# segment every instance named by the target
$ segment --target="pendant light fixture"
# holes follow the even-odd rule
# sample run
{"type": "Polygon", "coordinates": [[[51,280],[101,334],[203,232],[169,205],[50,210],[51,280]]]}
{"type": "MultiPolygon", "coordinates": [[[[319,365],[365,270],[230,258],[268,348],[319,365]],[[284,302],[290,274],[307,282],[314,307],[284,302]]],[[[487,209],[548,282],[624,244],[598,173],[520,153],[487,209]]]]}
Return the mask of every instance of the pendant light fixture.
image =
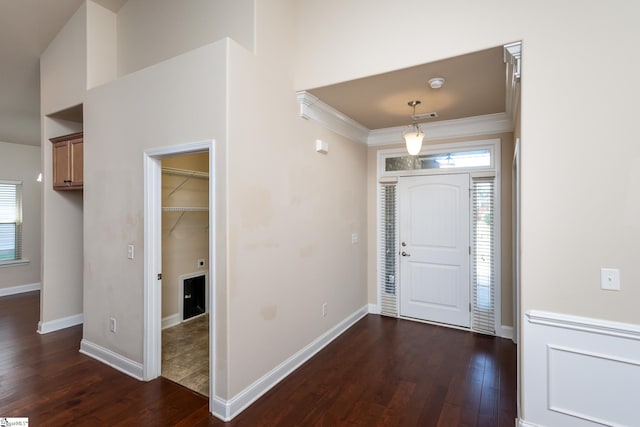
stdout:
{"type": "Polygon", "coordinates": [[[421,104],[421,101],[417,100],[409,101],[408,105],[413,108],[412,123],[402,134],[405,141],[407,150],[410,155],[417,155],[421,150],[422,145],[424,137],[424,133],[415,119],[415,110],[417,105],[421,104]]]}

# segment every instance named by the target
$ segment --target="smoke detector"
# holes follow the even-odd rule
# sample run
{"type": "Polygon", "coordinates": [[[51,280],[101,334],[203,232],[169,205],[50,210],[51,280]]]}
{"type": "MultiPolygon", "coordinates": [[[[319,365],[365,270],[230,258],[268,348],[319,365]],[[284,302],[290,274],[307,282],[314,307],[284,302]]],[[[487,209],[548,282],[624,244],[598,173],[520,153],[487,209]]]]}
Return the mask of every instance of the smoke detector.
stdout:
{"type": "Polygon", "coordinates": [[[433,89],[439,89],[444,85],[445,81],[445,79],[441,77],[435,77],[437,78],[433,78],[428,81],[429,86],[433,89]]]}

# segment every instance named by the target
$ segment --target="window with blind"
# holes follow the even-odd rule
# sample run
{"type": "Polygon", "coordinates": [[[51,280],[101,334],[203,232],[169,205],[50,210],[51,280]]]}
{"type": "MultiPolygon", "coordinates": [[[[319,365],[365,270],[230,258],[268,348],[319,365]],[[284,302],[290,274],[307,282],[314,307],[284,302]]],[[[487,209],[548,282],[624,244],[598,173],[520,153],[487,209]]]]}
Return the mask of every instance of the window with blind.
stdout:
{"type": "Polygon", "coordinates": [[[472,182],[472,290],[472,329],[476,331],[495,335],[495,299],[494,295],[495,279],[495,208],[494,204],[495,182],[494,177],[473,177],[472,182]]]}
{"type": "Polygon", "coordinates": [[[22,191],[22,183],[18,181],[0,181],[0,263],[8,263],[22,259],[22,205],[21,201],[22,191]]]}
{"type": "Polygon", "coordinates": [[[379,248],[380,252],[379,257],[380,275],[379,273],[380,289],[381,314],[394,317],[398,316],[397,299],[397,270],[398,266],[397,257],[398,252],[397,245],[397,199],[396,184],[381,185],[380,204],[380,226],[379,235],[381,238],[379,248]]]}

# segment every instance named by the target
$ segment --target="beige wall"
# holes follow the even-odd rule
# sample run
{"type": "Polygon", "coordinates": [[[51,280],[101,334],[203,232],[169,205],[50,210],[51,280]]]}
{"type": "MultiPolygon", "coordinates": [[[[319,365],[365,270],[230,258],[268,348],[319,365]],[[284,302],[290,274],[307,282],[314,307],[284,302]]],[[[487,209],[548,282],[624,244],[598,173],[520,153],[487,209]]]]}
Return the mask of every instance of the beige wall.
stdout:
{"type": "Polygon", "coordinates": [[[83,313],[82,299],[83,291],[83,191],[55,191],[52,187],[53,172],[52,165],[52,146],[48,139],[82,130],[82,124],[44,117],[42,131],[44,136],[41,149],[42,153],[42,171],[43,175],[42,188],[42,248],[40,322],[47,322],[83,313]]]}
{"type": "Polygon", "coordinates": [[[41,143],[43,180],[42,185],[42,248],[40,321],[43,323],[83,313],[82,299],[83,291],[82,277],[83,273],[83,200],[81,191],[53,191],[52,186],[52,148],[48,139],[82,130],[82,124],[48,118],[47,115],[82,103],[86,88],[87,64],[86,46],[87,40],[87,7],[84,3],[67,23],[41,56],[40,65],[41,83],[41,127],[42,139],[41,143]]]}
{"type": "Polygon", "coordinates": [[[91,88],[111,81],[116,78],[117,68],[117,38],[116,27],[117,21],[116,14],[109,10],[91,1],[86,1],[87,17],[87,47],[86,51],[87,73],[87,88],[91,88]]]}
{"type": "Polygon", "coordinates": [[[637,5],[620,0],[603,4],[585,4],[577,2],[512,2],[500,0],[472,3],[449,2],[438,5],[438,17],[420,29],[420,39],[440,41],[417,49],[414,35],[406,31],[406,14],[396,12],[410,10],[413,16],[432,16],[430,2],[409,1],[380,4],[375,7],[363,0],[345,3],[335,0],[306,2],[299,7],[298,24],[304,35],[298,39],[297,88],[304,89],[347,80],[458,55],[517,40],[523,40],[522,115],[522,303],[524,309],[540,309],[640,324],[640,319],[635,302],[640,298],[640,269],[633,256],[640,231],[640,195],[633,184],[640,178],[637,166],[640,148],[630,136],[635,134],[632,100],[640,91],[640,81],[628,78],[624,90],[612,90],[611,85],[593,85],[604,75],[610,74],[612,63],[630,77],[639,73],[640,64],[630,53],[640,32],[632,17],[637,15],[637,5]],[[620,292],[601,291],[599,285],[601,266],[621,269],[622,288],[620,292]],[[616,161],[603,161],[603,150],[614,155],[616,161]],[[602,105],[619,106],[614,109],[601,109],[602,105]]]}
{"type": "Polygon", "coordinates": [[[117,58],[118,76],[122,76],[155,64],[195,48],[229,37],[252,51],[254,47],[254,29],[253,0],[137,0],[128,2],[118,11],[117,22],[117,58]]]}
{"type": "MultiPolygon", "coordinates": [[[[196,212],[162,212],[162,318],[179,314],[179,276],[199,272],[209,272],[209,211],[196,212]],[[196,262],[200,259],[205,259],[205,266],[200,268],[196,262]]],[[[162,174],[162,206],[195,207],[209,208],[209,187],[208,179],[196,178],[188,178],[180,175],[162,174]]],[[[162,167],[168,167],[186,170],[205,172],[209,172],[209,157],[207,152],[183,156],[176,156],[162,159],[162,167]]]]}
{"type": "Polygon", "coordinates": [[[35,180],[40,172],[40,147],[4,142],[0,142],[0,180],[22,181],[22,210],[23,214],[22,241],[22,258],[30,261],[28,265],[24,265],[0,267],[0,289],[31,284],[40,284],[40,266],[41,254],[40,241],[41,223],[40,219],[41,211],[41,191],[42,183],[35,180]]]}
{"type": "MultiPolygon", "coordinates": [[[[474,141],[499,138],[500,142],[501,173],[500,177],[501,205],[501,307],[502,325],[512,327],[513,323],[512,243],[511,198],[511,184],[513,149],[514,142],[512,133],[486,135],[446,140],[425,141],[425,145],[443,144],[466,141],[474,141]]],[[[368,302],[372,304],[379,304],[378,298],[377,265],[378,252],[377,247],[377,175],[378,171],[377,160],[379,150],[403,148],[403,145],[389,145],[383,146],[369,147],[367,155],[367,237],[368,244],[367,255],[367,280],[368,302]]]]}
{"type": "Polygon", "coordinates": [[[62,29],[43,53],[40,60],[41,114],[44,116],[82,103],[83,97],[86,90],[87,78],[87,5],[83,4],[62,29]]]}
{"type": "Polygon", "coordinates": [[[91,90],[86,94],[85,111],[85,136],[91,143],[85,145],[85,261],[84,290],[85,320],[84,339],[109,349],[137,362],[142,362],[144,257],[143,150],[215,138],[219,145],[225,143],[224,126],[226,114],[224,108],[226,71],[225,66],[226,45],[224,41],[198,49],[91,90]],[[109,333],[108,320],[114,316],[118,323],[118,334],[109,333]],[[127,245],[134,245],[136,255],[133,260],[127,259],[127,245]]]}
{"type": "Polygon", "coordinates": [[[292,76],[293,1],[256,2],[257,38],[259,47],[256,56],[233,44],[230,54],[229,191],[229,396],[235,395],[366,304],[366,147],[337,135],[299,117],[292,76]],[[315,138],[329,142],[329,153],[325,155],[314,152],[315,138]],[[360,243],[351,245],[351,233],[359,233],[360,243]],[[327,302],[328,316],[322,318],[322,305],[327,302]]]}
{"type": "MultiPolygon", "coordinates": [[[[228,262],[221,262],[217,285],[220,291],[217,388],[220,397],[229,399],[367,302],[367,238],[351,246],[351,232],[367,233],[367,149],[298,118],[294,89],[307,89],[467,53],[522,39],[523,63],[521,136],[525,142],[522,154],[522,307],[640,323],[636,302],[640,297],[640,270],[633,256],[639,235],[640,196],[635,187],[639,174],[640,147],[634,142],[634,109],[629,100],[640,94],[640,81],[626,78],[624,92],[592,83],[611,73],[611,64],[633,77],[640,67],[632,53],[639,35],[636,5],[622,0],[599,4],[572,2],[449,2],[438,5],[438,18],[421,27],[420,38],[439,41],[416,49],[415,35],[406,31],[406,10],[417,16],[432,16],[431,3],[414,0],[376,4],[362,0],[327,0],[255,2],[255,30],[245,22],[228,30],[255,41],[255,55],[234,41],[212,44],[156,65],[152,64],[213,40],[207,29],[177,36],[175,46],[153,27],[144,35],[144,22],[171,22],[176,16],[169,2],[129,1],[118,16],[119,75],[137,72],[88,92],[85,105],[86,156],[85,215],[85,338],[139,362],[142,358],[142,150],[213,137],[220,141],[223,163],[217,170],[229,182],[216,194],[230,222],[216,227],[220,252],[228,253],[228,262]],[[599,268],[604,266],[621,268],[622,291],[608,293],[599,289],[599,268]],[[330,152],[325,157],[312,151],[316,137],[330,142],[330,152]],[[107,320],[117,316],[120,334],[109,336],[107,320]],[[126,260],[126,244],[137,245],[137,259],[126,260]],[[603,160],[603,150],[615,154],[615,162],[603,160]],[[329,304],[329,316],[321,318],[321,303],[329,304]]],[[[72,68],[69,79],[52,71],[43,75],[43,114],[54,107],[78,101],[76,84],[83,74],[72,68]]],[[[64,59],[75,52],[73,43],[70,50],[53,49],[45,55],[43,69],[64,59]]],[[[190,3],[189,16],[209,16],[207,3],[190,3]]],[[[232,14],[236,6],[216,2],[232,14]]]]}

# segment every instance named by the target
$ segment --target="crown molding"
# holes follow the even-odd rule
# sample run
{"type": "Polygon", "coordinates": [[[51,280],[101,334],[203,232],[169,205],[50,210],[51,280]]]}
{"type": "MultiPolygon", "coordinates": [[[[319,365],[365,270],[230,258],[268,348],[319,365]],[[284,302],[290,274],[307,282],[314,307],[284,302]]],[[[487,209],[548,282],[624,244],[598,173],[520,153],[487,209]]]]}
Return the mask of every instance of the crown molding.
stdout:
{"type": "MultiPolygon", "coordinates": [[[[493,114],[421,124],[421,127],[425,134],[425,141],[432,141],[459,138],[470,136],[477,136],[509,132],[513,131],[513,126],[512,122],[505,113],[497,113],[493,114]]],[[[377,146],[404,143],[401,136],[405,126],[399,126],[390,128],[378,129],[370,131],[367,143],[370,146],[377,146]]]]}
{"type": "MultiPolygon", "coordinates": [[[[362,125],[319,99],[306,91],[299,91],[297,96],[300,107],[300,117],[316,122],[326,128],[350,139],[372,146],[386,145],[403,143],[401,135],[405,126],[371,130],[362,125]]],[[[424,131],[426,141],[444,140],[474,136],[512,132],[514,128],[515,109],[520,85],[513,79],[513,91],[507,90],[507,107],[512,106],[508,112],[491,114],[466,118],[447,120],[420,124],[424,131]]],[[[515,66],[516,62],[511,62],[512,69],[519,69],[519,65],[515,66]]],[[[509,51],[505,45],[505,52],[514,52],[513,48],[509,51]]],[[[512,53],[510,58],[516,58],[512,53]]],[[[509,80],[506,87],[509,88],[509,80]]]]}
{"type": "Polygon", "coordinates": [[[300,104],[300,117],[309,120],[314,121],[324,127],[350,139],[357,141],[361,143],[366,143],[369,135],[369,129],[332,107],[313,95],[305,91],[297,92],[297,97],[300,104]]]}
{"type": "Polygon", "coordinates": [[[503,46],[504,50],[504,62],[506,65],[506,88],[505,93],[506,97],[505,102],[505,110],[507,115],[515,126],[515,121],[520,91],[521,63],[521,42],[514,42],[503,46]]]}

